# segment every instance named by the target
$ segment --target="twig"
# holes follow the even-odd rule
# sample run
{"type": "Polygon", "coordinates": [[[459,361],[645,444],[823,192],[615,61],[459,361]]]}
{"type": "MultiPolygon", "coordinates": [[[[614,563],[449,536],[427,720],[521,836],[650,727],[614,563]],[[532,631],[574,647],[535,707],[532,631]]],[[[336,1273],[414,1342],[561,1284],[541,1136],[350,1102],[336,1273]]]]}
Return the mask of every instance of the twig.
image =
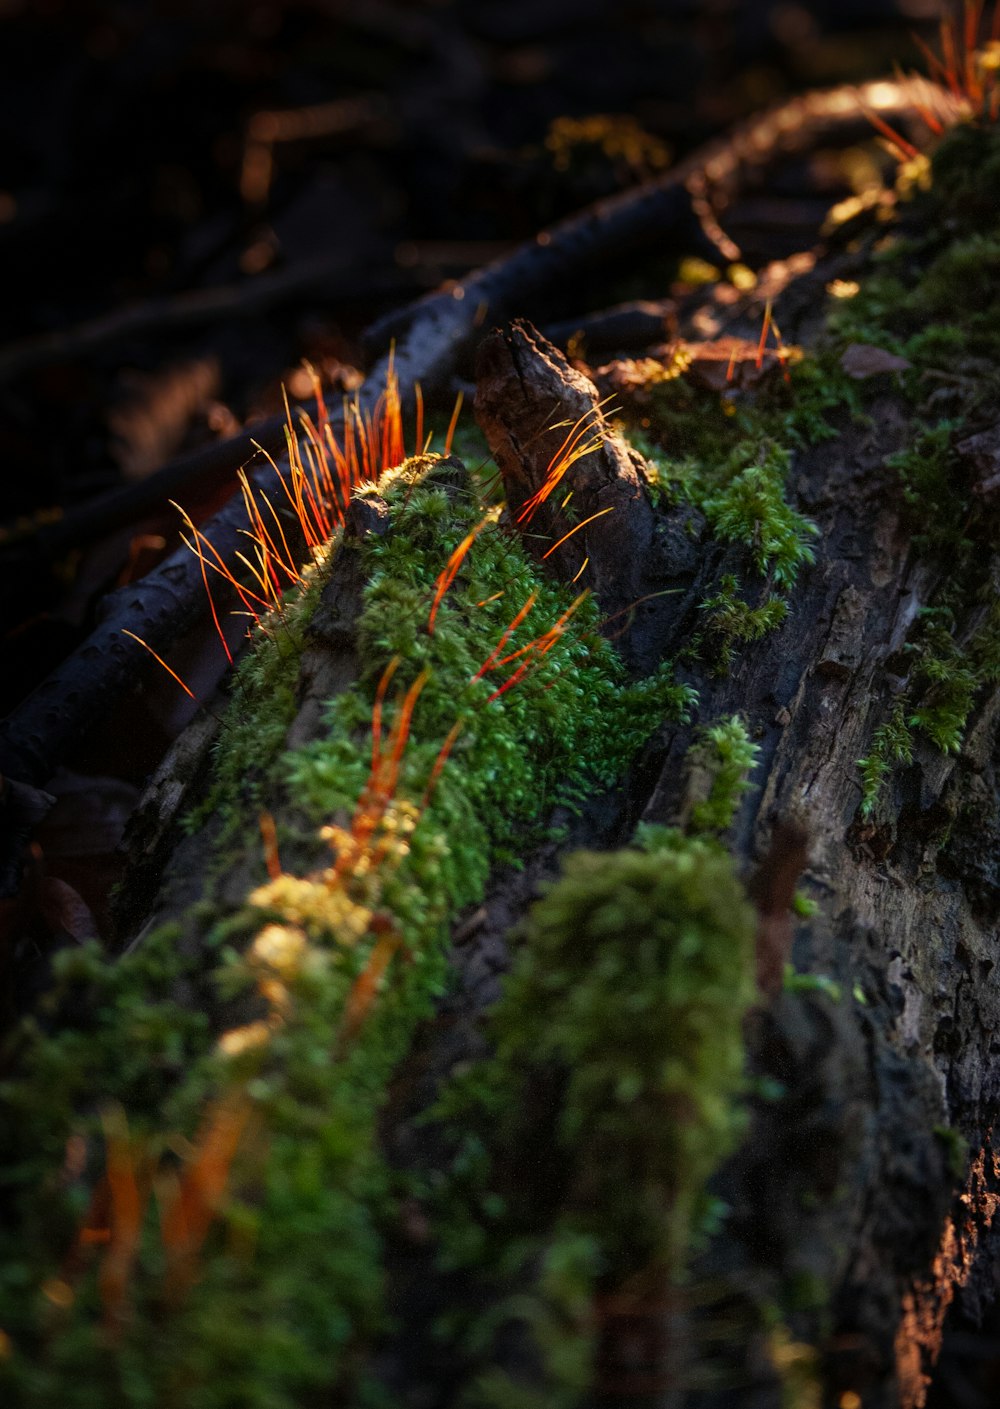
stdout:
{"type": "Polygon", "coordinates": [[[0,382],[56,361],[73,358],[134,334],[200,325],[222,318],[250,317],[319,289],[334,300],[398,292],[402,288],[413,288],[413,279],[400,276],[379,279],[372,275],[360,282],[357,271],[342,252],[300,262],[270,274],[261,274],[240,283],[190,292],[167,298],[154,298],[50,334],[27,338],[0,348],[0,382]]]}

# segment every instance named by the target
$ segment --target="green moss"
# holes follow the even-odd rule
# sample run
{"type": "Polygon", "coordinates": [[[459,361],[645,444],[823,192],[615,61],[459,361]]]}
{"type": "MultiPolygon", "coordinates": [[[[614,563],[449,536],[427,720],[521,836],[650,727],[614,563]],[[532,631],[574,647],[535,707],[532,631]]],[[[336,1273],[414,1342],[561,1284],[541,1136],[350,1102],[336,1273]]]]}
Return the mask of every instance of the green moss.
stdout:
{"type": "Polygon", "coordinates": [[[870,751],[859,763],[862,784],[861,815],[869,818],[895,765],[911,762],[920,737],[942,753],[958,751],[970,716],[985,687],[996,680],[1000,666],[995,608],[996,594],[990,575],[993,530],[983,500],[972,493],[971,470],[954,448],[964,436],[992,421],[1000,388],[1000,282],[1000,243],[996,231],[996,210],[982,182],[1000,167],[1000,128],[964,121],[944,135],[930,161],[930,180],[901,192],[896,226],[855,298],[840,304],[829,320],[835,347],[858,340],[904,355],[915,365],[902,379],[906,394],[920,414],[911,443],[887,462],[898,476],[904,520],[911,531],[912,549],[936,570],[942,585],[913,623],[899,661],[907,666],[904,692],[892,705],[892,717],[875,730],[870,751]]]}
{"type": "Polygon", "coordinates": [[[969,1142],[959,1131],[950,1126],[938,1125],[933,1128],[933,1133],[941,1142],[946,1152],[949,1170],[954,1179],[963,1181],[967,1178],[969,1161],[969,1142]]]}
{"type": "Polygon", "coordinates": [[[738,579],[732,574],[726,574],[721,579],[719,591],[700,603],[701,610],[709,614],[707,620],[707,640],[702,650],[710,659],[714,653],[715,670],[725,674],[731,667],[739,648],[758,641],[782,624],[788,614],[788,604],[784,597],[772,593],[758,606],[752,606],[741,597],[738,579]]]}
{"type": "Polygon", "coordinates": [[[858,761],[862,779],[861,816],[867,819],[872,813],[885,781],[891,772],[894,764],[899,762],[910,763],[913,757],[913,745],[912,732],[905,716],[902,704],[897,703],[890,720],[876,728],[870,753],[858,761]]]}
{"type": "Polygon", "coordinates": [[[958,474],[953,446],[959,423],[948,418],[931,425],[919,428],[911,444],[903,451],[889,457],[887,464],[898,473],[910,521],[915,531],[913,542],[919,548],[954,550],[963,545],[963,527],[969,515],[969,495],[958,474]]]}
{"type": "Polygon", "coordinates": [[[801,568],[812,561],[816,526],[790,506],[784,492],[793,450],[836,436],[836,422],[846,414],[858,419],[863,415],[860,387],[844,374],[831,350],[805,355],[789,364],[787,381],[780,378],[737,397],[701,389],[682,377],[673,377],[649,388],[649,414],[627,426],[628,437],[649,465],[648,477],[654,498],[663,506],[690,505],[704,514],[715,537],[747,548],[747,576],[764,575],[770,589],[765,599],[752,605],[746,598],[754,589],[734,573],[725,574],[717,590],[702,603],[709,629],[689,642],[686,654],[708,656],[721,674],[729,670],[740,650],[778,628],[788,614],[790,594],[801,568]]]}
{"type": "Polygon", "coordinates": [[[791,508],[785,500],[783,487],[789,464],[789,453],[778,446],[764,444],[756,451],[752,445],[740,446],[736,453],[742,458],[754,460],[730,480],[724,489],[706,500],[704,507],[708,519],[721,539],[744,544],[751,549],[754,567],[780,587],[793,584],[801,566],[814,561],[814,552],[807,541],[818,532],[815,525],[791,508]]]}
{"type": "Polygon", "coordinates": [[[438,572],[482,513],[477,498],[436,483],[433,462],[421,461],[386,477],[381,486],[392,508],[389,532],[359,545],[368,585],[359,630],[365,672],[357,685],[328,705],[326,737],[291,753],[283,751],[308,618],[323,580],[321,572],[259,632],[239,678],[217,758],[212,804],[225,818],[210,870],[220,889],[113,965],[91,948],[61,958],[51,1034],[27,1023],[18,1034],[16,1064],[0,1095],[0,1139],[6,1148],[9,1219],[0,1233],[0,1321],[13,1346],[0,1371],[12,1403],[77,1405],[182,1403],[212,1409],[290,1409],[353,1378],[360,1349],[384,1323],[380,1231],[391,1207],[389,1178],[377,1150],[377,1120],[390,1077],[447,981],[448,923],[455,910],[480,897],[491,864],[515,856],[557,801],[568,803],[612,779],[654,724],[689,707],[692,692],[672,684],[667,670],[633,685],[597,627],[597,608],[585,603],[516,687],[490,700],[516,666],[473,678],[529,594],[536,604],[505,649],[515,652],[552,626],[567,609],[570,594],[537,574],[516,541],[492,523],[480,533],[429,634],[425,626],[438,572]],[[163,1293],[169,1257],[151,1209],[127,1284],[126,1317],[114,1335],[103,1328],[97,1265],[73,1274],[70,1304],[56,1309],[37,1289],[60,1268],[104,1164],[99,1111],[122,1110],[134,1150],[163,1169],[196,1137],[206,1107],[227,1091],[241,1092],[253,1114],[191,1288],[177,1304],[163,1293]],[[349,866],[341,882],[331,858],[355,843],[339,824],[352,814],[371,767],[371,702],[391,655],[401,656],[383,722],[389,738],[404,690],[427,668],[393,802],[372,833],[379,864],[349,866]],[[258,846],[258,810],[274,789],[291,791],[301,812],[278,836],[282,858],[306,857],[296,874],[267,880],[262,863],[242,905],[226,899],[232,847],[248,867],[258,846]],[[355,1020],[356,984],[387,932],[399,938],[375,1002],[355,1020]],[[422,816],[418,806],[445,735],[457,718],[464,726],[422,816]],[[62,1175],[68,1139],[86,1140],[86,1168],[69,1180],[62,1175]]]}
{"type": "Polygon", "coordinates": [[[912,763],[917,739],[921,734],[941,753],[959,752],[970,716],[984,689],[1000,681],[1000,606],[988,579],[981,588],[982,601],[962,604],[973,611],[976,624],[961,640],[957,637],[955,614],[949,606],[928,607],[919,614],[905,649],[911,663],[905,694],[895,705],[890,720],[876,729],[870,754],[858,761],[862,777],[861,817],[870,817],[895,763],[912,763]]]}
{"type": "Polygon", "coordinates": [[[689,765],[707,778],[707,795],[691,809],[690,824],[698,832],[723,832],[731,826],[741,799],[751,786],[747,776],[756,766],[760,749],[750,738],[742,721],[737,715],[701,730],[697,741],[687,755],[689,765]]]}
{"type": "Polygon", "coordinates": [[[839,1003],[843,996],[842,986],[826,974],[797,972],[791,963],[785,965],[783,976],[783,991],[791,993],[822,993],[835,1003],[839,1003]]]}
{"type": "Polygon", "coordinates": [[[231,688],[232,700],[214,749],[213,785],[205,801],[184,820],[188,833],[198,832],[213,815],[222,812],[227,822],[240,822],[235,808],[237,799],[261,802],[264,782],[283,749],[287,732],[296,713],[299,670],[307,628],[328,575],[330,559],[338,540],[334,542],[303,570],[303,586],[284,597],[281,614],[273,613],[253,631],[248,649],[236,667],[231,688]]]}
{"type": "MultiPolygon", "coordinates": [[[[630,1288],[641,1303],[681,1275],[708,1201],[707,1182],[744,1127],[738,1097],[743,1085],[742,1017],[752,998],[753,913],[734,874],[731,860],[716,843],[651,827],[637,847],[609,854],[580,853],[567,859],[562,876],[531,911],[515,965],[491,1023],[497,1054],[460,1078],[442,1100],[439,1115],[470,1129],[452,1165],[443,1240],[453,1264],[473,1261],[519,1287],[505,1317],[524,1323],[545,1363],[545,1402],[574,1404],[580,1399],[578,1367],[592,1374],[593,1320],[580,1313],[598,1293],[630,1288]],[[566,1315],[567,1299],[531,1273],[556,1249],[573,1249],[575,1325],[566,1315]],[[539,1201],[532,1192],[541,1167],[547,1192],[539,1201]],[[538,1205],[552,1209],[549,1226],[539,1227],[538,1205]],[[542,1328],[563,1327],[550,1343],[542,1328]],[[561,1356],[578,1368],[568,1377],[561,1356]]],[[[495,1396],[470,1403],[521,1403],[495,1396]]],[[[469,1334],[483,1342],[483,1325],[474,1323],[469,1334]]]]}
{"type": "Polygon", "coordinates": [[[951,229],[995,231],[997,216],[996,202],[991,195],[1000,181],[1000,127],[963,121],[950,128],[934,151],[931,166],[931,190],[927,202],[947,217],[951,229]]]}

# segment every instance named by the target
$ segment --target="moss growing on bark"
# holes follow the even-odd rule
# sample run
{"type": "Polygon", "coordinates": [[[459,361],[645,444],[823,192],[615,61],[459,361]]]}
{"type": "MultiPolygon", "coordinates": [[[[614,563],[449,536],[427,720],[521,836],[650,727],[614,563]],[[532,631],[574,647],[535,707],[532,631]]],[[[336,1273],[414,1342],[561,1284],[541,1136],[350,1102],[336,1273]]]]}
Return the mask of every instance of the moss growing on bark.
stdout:
{"type": "Polygon", "coordinates": [[[377,1149],[376,1124],[390,1076],[447,979],[448,918],[481,894],[489,868],[542,824],[554,803],[610,780],[662,716],[684,714],[692,695],[663,672],[630,685],[588,602],[569,615],[570,594],[537,574],[515,540],[492,521],[481,530],[429,633],[426,623],[438,573],[483,512],[474,494],[447,492],[426,459],[386,477],[381,486],[390,507],[389,531],[360,544],[367,587],[359,627],[365,667],[359,684],[328,704],[326,736],[290,753],[281,746],[294,705],[304,626],[323,575],[260,632],[238,682],[218,758],[213,802],[225,818],[204,900],[111,965],[92,947],[61,959],[50,1029],[29,1022],[16,1034],[0,1102],[0,1140],[8,1153],[0,1280],[1,1380],[12,1404],[81,1406],[182,1403],[204,1409],[299,1409],[305,1398],[351,1384],[365,1343],[383,1323],[380,1232],[392,1208],[388,1175],[377,1149]],[[225,898],[233,839],[251,876],[261,799],[290,789],[305,821],[278,827],[278,854],[311,857],[292,874],[267,875],[262,857],[241,904],[225,898]],[[404,742],[390,797],[372,793],[372,705],[392,655],[400,659],[383,705],[382,752],[404,742]],[[532,665],[514,687],[498,693],[524,657],[479,673],[532,593],[533,607],[503,643],[502,656],[527,648],[532,665]],[[463,725],[448,759],[440,748],[456,719],[463,725]],[[561,622],[544,653],[530,655],[530,645],[561,622]],[[407,698],[413,706],[408,738],[400,731],[407,698]],[[423,796],[437,760],[441,766],[431,797],[423,796]]]}
{"type": "Polygon", "coordinates": [[[990,502],[975,490],[975,459],[959,449],[972,434],[995,423],[1000,347],[1000,299],[992,272],[1000,259],[993,204],[983,199],[982,175],[1000,164],[1000,133],[997,128],[967,121],[947,132],[931,158],[929,180],[908,194],[899,209],[899,233],[876,262],[876,272],[862,283],[859,295],[837,309],[831,328],[842,341],[861,340],[904,355],[914,364],[902,383],[919,416],[911,443],[887,462],[898,478],[904,520],[910,530],[913,550],[937,569],[943,583],[917,615],[894,665],[897,676],[903,670],[905,684],[888,720],[876,728],[869,753],[859,761],[862,783],[861,816],[871,817],[896,764],[911,764],[922,739],[941,753],[958,752],[971,714],[986,687],[1000,679],[1000,624],[992,558],[993,529],[990,502]]]}
{"type": "MultiPolygon", "coordinates": [[[[634,1302],[636,1314],[661,1300],[682,1272],[708,1203],[707,1181],[744,1129],[739,1097],[743,1082],[742,1017],[752,998],[754,916],[727,856],[717,843],[651,827],[635,847],[608,854],[576,853],[528,918],[517,960],[491,1023],[497,1054],[460,1078],[440,1103],[439,1116],[469,1128],[452,1168],[442,1235],[453,1263],[470,1263],[518,1290],[491,1324],[518,1322],[525,1327],[544,1363],[541,1381],[529,1389],[493,1372],[475,1386],[469,1404],[577,1403],[594,1378],[602,1301],[613,1298],[634,1302]],[[539,1226],[539,1207],[549,1209],[548,1225],[539,1226]],[[572,1270],[572,1276],[554,1277],[556,1267],[572,1270]]],[[[475,1322],[466,1330],[473,1344],[490,1338],[489,1328],[475,1322]]]]}

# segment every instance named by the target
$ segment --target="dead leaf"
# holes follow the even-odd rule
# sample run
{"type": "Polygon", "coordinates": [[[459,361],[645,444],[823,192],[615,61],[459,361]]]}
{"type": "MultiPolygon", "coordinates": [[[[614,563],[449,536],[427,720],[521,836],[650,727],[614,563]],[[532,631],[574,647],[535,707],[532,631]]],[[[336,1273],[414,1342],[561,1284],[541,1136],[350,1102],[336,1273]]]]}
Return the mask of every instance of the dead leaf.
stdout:
{"type": "Polygon", "coordinates": [[[906,371],[912,367],[912,363],[906,359],[876,346],[857,343],[853,343],[846,348],[841,358],[841,368],[848,376],[859,380],[882,374],[906,371]]]}
{"type": "Polygon", "coordinates": [[[722,393],[734,390],[747,390],[771,378],[781,364],[781,357],[773,348],[760,351],[758,342],[730,336],[711,341],[686,345],[690,360],[685,376],[693,383],[705,389],[722,393]]]}

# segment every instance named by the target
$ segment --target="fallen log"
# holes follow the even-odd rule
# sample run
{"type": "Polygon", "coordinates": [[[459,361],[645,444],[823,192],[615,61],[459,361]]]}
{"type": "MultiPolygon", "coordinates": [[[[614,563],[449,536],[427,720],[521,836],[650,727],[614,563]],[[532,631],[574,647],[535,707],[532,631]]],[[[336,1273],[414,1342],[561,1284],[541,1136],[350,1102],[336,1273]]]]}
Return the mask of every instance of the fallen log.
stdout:
{"type": "MultiPolygon", "coordinates": [[[[600,1404],[778,1405],[791,1348],[828,1401],[884,1409],[922,1406],[950,1303],[980,1304],[991,1293],[998,1203],[995,932],[1000,917],[996,535],[969,441],[991,409],[965,377],[958,444],[891,380],[907,368],[873,373],[863,419],[834,362],[730,386],[673,377],[659,402],[659,463],[644,467],[602,420],[596,389],[524,323],[483,339],[480,414],[508,492],[502,519],[457,467],[422,463],[355,499],[359,521],[285,661],[271,639],[244,672],[210,796],[150,912],[110,977],[87,956],[63,969],[66,1026],[81,1005],[102,1042],[43,1050],[14,1109],[10,1138],[63,1163],[59,1182],[18,1163],[27,1227],[41,1228],[37,1193],[57,1183],[68,1205],[93,1209],[48,1288],[94,1375],[118,1374],[113,1347],[125,1343],[147,1400],[178,1398],[200,1365],[264,1364],[274,1386],[369,1403],[385,1385],[432,1404],[478,1394],[600,1404]],[[553,854],[516,831],[586,761],[607,786],[624,765],[622,735],[660,688],[654,732],[616,797],[593,783],[572,841],[600,849],[572,863],[539,912],[529,890],[488,867],[515,853],[532,877],[551,874],[553,854]],[[72,1100],[42,1134],[42,1080],[93,1108],[72,1057],[92,1064],[99,1094],[153,1124],[133,1140],[107,1104],[103,1136],[114,1185],[86,1144],[72,1146],[72,1100]],[[636,673],[655,662],[658,676],[624,685],[598,633],[610,624],[552,582],[586,575],[607,616],[639,588],[674,599],[623,638],[636,673]],[[532,1002],[503,1008],[495,1055],[479,1019],[508,960],[498,929],[523,920],[509,991],[532,1002]],[[729,1160],[699,1181],[729,1208],[720,1229],[696,1212],[684,1159],[718,1138],[729,1160]],[[433,1019],[432,999],[445,983],[443,928],[451,917],[465,988],[433,1019]],[[376,1134],[414,1181],[393,1225],[376,1134]],[[378,1319],[379,1235],[388,1241],[398,1328],[378,1319]],[[751,1073],[743,1144],[735,1090],[710,1081],[739,1066],[744,1043],[751,1073]],[[211,1169],[227,1236],[205,1241],[214,1221],[195,1174],[211,1169]],[[167,1214],[138,1228],[131,1206],[155,1184],[167,1214]],[[221,1131],[249,1129],[252,1108],[270,1135],[220,1152],[221,1131]],[[566,429],[591,424],[595,440],[567,466],[566,429]],[[80,985],[118,984],[108,1005],[87,1011],[80,985]],[[443,1089],[450,1104],[427,1136],[426,1106],[443,1089]],[[450,1344],[443,1358],[428,1331],[445,1310],[450,1344]],[[419,757],[396,795],[413,721],[419,757]],[[706,961],[706,1005],[682,960],[706,961]],[[700,455],[670,454],[693,422],[700,455]],[[229,1080],[235,1107],[200,1104],[229,1080]],[[721,1363],[728,1376],[717,1393],[698,1378],[721,1363]],[[149,1352],[171,1324],[169,1364],[149,1352]],[[105,1211],[125,1190],[129,1222],[105,1211]],[[691,1297],[675,1291],[683,1255],[691,1297]],[[549,587],[544,622],[526,625],[549,587]]],[[[911,253],[900,311],[954,310],[944,244],[911,253]]],[[[58,1384],[60,1321],[35,1321],[21,1296],[6,1374],[38,1361],[58,1384]]],[[[443,372],[475,325],[441,315],[400,348],[408,380],[419,362],[443,372]]],[[[818,301],[831,270],[804,268],[796,294],[818,301]]]]}

